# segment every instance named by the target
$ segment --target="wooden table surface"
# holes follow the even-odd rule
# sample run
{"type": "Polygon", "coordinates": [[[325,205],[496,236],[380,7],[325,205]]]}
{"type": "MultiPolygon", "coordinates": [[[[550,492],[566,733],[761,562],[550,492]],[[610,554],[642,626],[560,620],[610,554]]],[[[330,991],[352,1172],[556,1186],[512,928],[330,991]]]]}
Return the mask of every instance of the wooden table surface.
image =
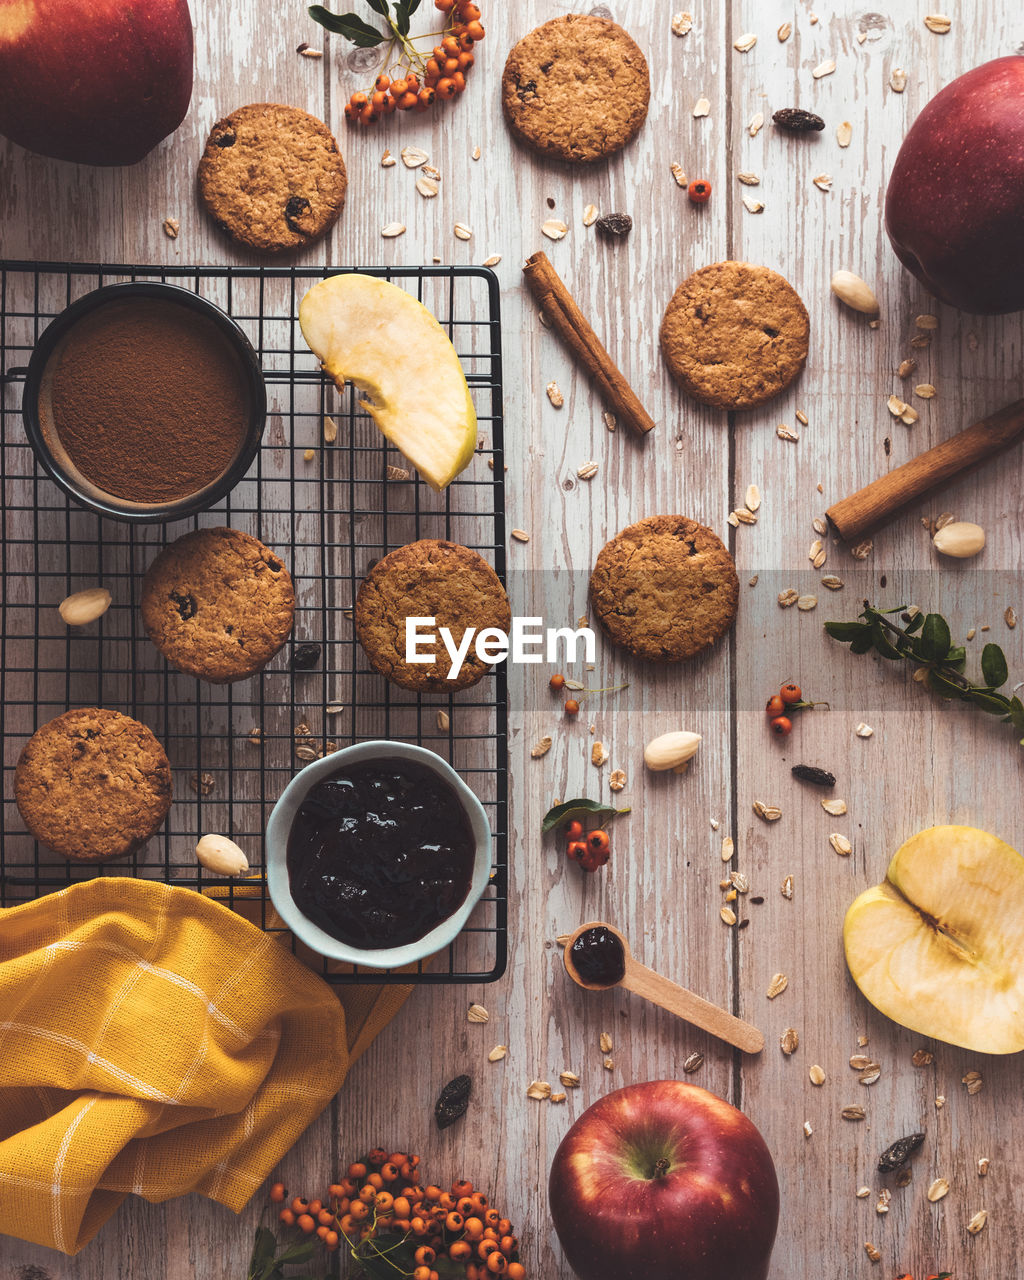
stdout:
{"type": "MultiPolygon", "coordinates": [[[[510,669],[510,945],[507,975],[491,987],[420,987],[353,1071],[338,1097],[278,1170],[292,1188],[323,1188],[356,1153],[378,1142],[418,1150],[437,1181],[464,1175],[488,1189],[515,1221],[532,1277],[568,1277],[546,1209],[546,1175],[558,1141],[589,1102],[628,1082],[680,1076],[688,1054],[704,1054],[691,1079],[740,1105],[764,1133],[778,1166],[783,1202],[772,1280],[950,1270],[961,1280],[1010,1274],[1024,1247],[1020,1218],[1019,1064],[929,1043],[886,1020],[859,997],[843,965],[840,922],[852,897],[881,878],[892,851],[920,827],[950,821],[977,824],[1021,845],[1020,762],[1005,728],[964,708],[938,705],[902,672],[834,645],[821,631],[826,617],[854,617],[861,598],[942,608],[959,636],[987,624],[1020,674],[1024,628],[1007,629],[1004,609],[1024,610],[1021,588],[1020,455],[1013,453],[890,526],[861,563],[832,541],[821,573],[807,562],[814,521],[832,501],[1021,393],[1022,317],[976,318],[937,304],[898,265],[881,227],[884,184],[906,127],[940,86],[981,61],[1021,50],[1024,18],[1011,0],[954,5],[949,35],[925,27],[926,5],[893,0],[880,12],[856,4],[751,0],[698,4],[690,34],[672,35],[673,4],[623,0],[589,9],[623,22],[647,54],[653,82],[649,118],[636,142],[606,164],[572,169],[538,161],[508,137],[498,104],[501,66],[513,41],[564,9],[552,0],[483,6],[487,34],[463,101],[424,116],[399,116],[368,132],[348,130],[340,112],[350,92],[365,83],[349,47],[323,38],[300,4],[192,0],[197,32],[195,96],[183,127],[137,167],[110,171],[59,164],[0,142],[0,243],[4,257],[168,263],[255,262],[216,234],[194,200],[195,166],[213,120],[253,98],[296,104],[327,119],[339,137],[351,177],[347,207],[330,237],[300,260],[326,264],[477,263],[501,253],[509,523],[531,537],[508,545],[513,610],[560,626],[586,612],[586,576],[601,545],[628,522],[660,512],[684,512],[729,537],[743,584],[736,631],[708,657],[656,673],[600,645],[590,683],[631,688],[589,698],[576,724],[561,718],[543,666],[510,669]],[[657,326],[674,287],[693,269],[728,257],[769,265],[792,280],[812,316],[809,364],[795,386],[763,409],[733,416],[695,406],[674,387],[658,355],[657,326]],[[555,937],[599,916],[621,926],[641,959],[759,1025],[768,1042],[760,1059],[746,1059],[625,993],[587,995],[566,984],[555,937]],[[605,429],[600,403],[540,322],[520,279],[523,260],[544,247],[659,424],[645,441],[605,429]],[[584,878],[538,830],[551,799],[582,793],[606,798],[613,767],[629,774],[610,867],[584,878]],[[984,525],[989,543],[979,560],[939,564],[918,518],[949,511],[984,525]],[[804,716],[788,741],[769,739],[761,710],[767,694],[791,676],[832,708],[804,716]],[[928,1141],[886,1216],[876,1214],[878,1152],[897,1137],[921,1129],[928,1141]],[[704,735],[698,758],[685,776],[645,774],[640,753],[649,737],[679,727],[704,735]],[[763,905],[743,902],[744,931],[720,921],[723,835],[763,905]],[[827,283],[839,267],[864,275],[882,300],[879,328],[836,304],[827,283]],[[475,1078],[473,1106],[463,1122],[438,1135],[429,1113],[439,1086],[464,1069],[475,1078]],[[833,819],[789,775],[798,760],[832,768],[849,813],[833,819]],[[828,128],[809,138],[748,129],[752,116],[795,104],[823,114],[828,128]],[[442,174],[438,198],[421,199],[408,169],[380,167],[381,151],[421,145],[442,174]],[[588,204],[635,219],[624,243],[603,242],[581,219],[588,204]],[[526,1086],[570,1068],[582,1081],[562,1105],[527,1099],[526,1086]],[[693,207],[669,172],[672,161],[715,187],[709,204],[693,207]],[[730,529],[725,519],[754,481],[764,498],[755,525],[730,529]],[[915,399],[894,370],[912,354],[935,399],[915,399]],[[878,1083],[862,1088],[847,1061],[860,1047],[882,1066],[878,1083]],[[780,610],[775,597],[788,586],[822,597],[815,611],[780,610]],[[908,429],[885,410],[891,392],[911,398],[921,420],[908,429]],[[909,346],[921,313],[939,317],[929,346],[909,346]],[[933,1206],[924,1193],[935,1176],[949,1179],[950,1195],[933,1206]],[[853,856],[837,857],[827,841],[836,829],[852,840],[853,856]],[[799,1030],[800,1050],[786,1058],[778,1040],[787,1027],[799,1030]],[[549,216],[571,228],[558,244],[540,234],[549,216]],[[789,988],[773,1002],[764,994],[774,973],[786,973],[789,988]],[[858,1101],[868,1110],[865,1123],[845,1123],[840,1109],[858,1101]],[[991,1211],[987,1229],[971,1237],[966,1224],[980,1207],[991,1211]],[[983,1090],[970,1097],[960,1080],[969,1068],[982,1072],[983,1090]],[[753,814],[756,800],[783,809],[772,825],[753,814]],[[595,737],[611,752],[600,772],[589,761],[595,737]],[[613,1069],[602,1066],[601,1032],[613,1036],[613,1069]],[[326,49],[322,62],[295,54],[301,41],[326,49]],[[487,1025],[466,1021],[473,1000],[490,1010],[487,1025]],[[554,379],[566,400],[555,410],[543,390],[554,379]],[[530,747],[549,733],[551,753],[531,760],[530,747]],[[846,582],[834,595],[819,585],[823,572],[846,582]],[[409,227],[397,240],[379,235],[395,219],[409,227]],[[934,1050],[932,1066],[911,1065],[917,1048],[934,1050]],[[836,145],[840,121],[853,126],[849,147],[836,145]],[[906,70],[905,92],[889,87],[895,67],[906,70]],[[747,31],[759,38],[747,53],[732,46],[747,31]],[[581,482],[576,469],[593,458],[598,474],[581,482]],[[500,1041],[509,1056],[491,1065],[486,1053],[500,1041]],[[738,171],[759,173],[760,186],[740,186],[738,171]],[[181,221],[177,240],[163,234],[164,218],[181,221]],[[821,1088],[807,1078],[813,1062],[827,1073],[821,1088]],[[473,229],[467,243],[453,237],[456,220],[473,229]],[[800,435],[796,443],[777,437],[780,422],[800,435]],[[811,76],[829,58],[835,74],[811,76]]],[[[9,1240],[0,1241],[0,1277],[34,1264],[58,1278],[243,1276],[262,1193],[239,1218],[195,1196],[160,1206],[132,1201],[75,1260],[9,1240]]]]}

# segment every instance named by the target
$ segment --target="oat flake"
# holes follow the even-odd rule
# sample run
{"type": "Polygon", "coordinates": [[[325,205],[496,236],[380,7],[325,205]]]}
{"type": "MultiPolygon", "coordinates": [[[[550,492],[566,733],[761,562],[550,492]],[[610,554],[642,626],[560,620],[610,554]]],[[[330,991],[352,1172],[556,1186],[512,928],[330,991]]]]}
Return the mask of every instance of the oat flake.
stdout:
{"type": "Polygon", "coordinates": [[[747,33],[737,39],[734,43],[734,49],[739,52],[746,52],[753,48],[757,41],[757,34],[747,33]]]}
{"type": "Polygon", "coordinates": [[[742,202],[747,211],[753,214],[757,214],[763,211],[764,207],[763,202],[757,200],[752,197],[744,195],[742,198],[742,202]]]}
{"type": "Polygon", "coordinates": [[[927,1191],[927,1198],[930,1202],[934,1203],[944,1198],[949,1192],[949,1184],[946,1179],[941,1177],[935,1179],[930,1185],[927,1191]]]}
{"type": "Polygon", "coordinates": [[[726,925],[731,926],[735,925],[737,921],[736,913],[728,906],[723,906],[720,910],[720,916],[726,925]]]}
{"type": "Polygon", "coordinates": [[[671,29],[674,34],[678,36],[684,36],[689,33],[692,28],[693,21],[692,16],[689,12],[684,12],[675,13],[671,21],[671,29]]]}
{"type": "Polygon", "coordinates": [[[493,268],[495,266],[501,261],[502,255],[500,254],[493,254],[484,260],[482,264],[485,267],[493,268]]]}
{"type": "Polygon", "coordinates": [[[620,792],[625,788],[627,781],[627,776],[624,770],[620,769],[616,769],[611,774],[609,778],[609,787],[612,792],[620,792]]]}
{"type": "Polygon", "coordinates": [[[406,229],[405,225],[398,222],[393,222],[384,226],[381,231],[382,238],[395,238],[405,233],[406,229]]]}
{"type": "Polygon", "coordinates": [[[851,843],[845,836],[840,833],[832,833],[829,837],[829,842],[835,852],[842,856],[849,856],[852,852],[852,847],[851,843]]]}
{"type": "Polygon", "coordinates": [[[831,175],[822,173],[816,176],[812,180],[814,185],[819,189],[826,192],[830,190],[833,182],[831,175]]]}
{"type": "Polygon", "coordinates": [[[828,813],[833,816],[841,816],[847,813],[847,806],[845,801],[841,799],[828,799],[821,801],[822,808],[828,813]]]}
{"type": "Polygon", "coordinates": [[[748,127],[748,135],[754,138],[764,125],[764,114],[761,112],[757,112],[752,117],[748,127]]]}
{"type": "Polygon", "coordinates": [[[582,464],[577,470],[577,475],[580,480],[589,480],[595,477],[599,469],[599,464],[593,459],[582,464]]]}
{"type": "Polygon", "coordinates": [[[439,186],[438,182],[424,175],[420,175],[417,179],[415,185],[419,194],[425,198],[433,198],[437,196],[439,190],[439,186]]]}
{"type": "Polygon", "coordinates": [[[799,437],[789,427],[784,424],[779,424],[776,428],[776,433],[779,438],[787,441],[794,442],[798,441],[799,437]]]}
{"type": "Polygon", "coordinates": [[[531,748],[531,757],[535,758],[539,758],[545,755],[551,748],[553,739],[549,736],[544,736],[531,748]]]}
{"type": "Polygon", "coordinates": [[[838,145],[842,148],[848,148],[852,139],[852,127],[849,121],[844,121],[837,126],[836,135],[838,145]]]}
{"type": "Polygon", "coordinates": [[[588,204],[583,211],[582,220],[584,227],[590,227],[598,218],[598,208],[593,204],[588,204]]]}
{"type": "Polygon", "coordinates": [[[503,1045],[497,1045],[488,1053],[488,1061],[493,1063],[502,1059],[506,1056],[508,1051],[507,1046],[503,1045]]]}
{"type": "Polygon", "coordinates": [[[780,1040],[780,1047],[783,1054],[790,1057],[797,1049],[799,1045],[799,1034],[795,1028],[787,1028],[784,1032],[780,1040]]]}
{"type": "Polygon", "coordinates": [[[784,22],[777,28],[777,39],[781,44],[788,40],[792,32],[792,25],[788,22],[784,22]]]}
{"type": "Polygon", "coordinates": [[[548,398],[554,408],[561,408],[564,403],[564,398],[557,384],[553,381],[548,383],[545,389],[548,398]]]}
{"type": "Polygon", "coordinates": [[[468,226],[460,222],[455,222],[453,229],[454,235],[461,240],[466,241],[470,240],[472,236],[472,232],[468,226]]]}
{"type": "Polygon", "coordinates": [[[670,166],[670,171],[676,183],[679,187],[686,188],[688,184],[687,176],[681,165],[677,162],[673,162],[670,166]]]}
{"type": "Polygon", "coordinates": [[[806,594],[798,597],[796,603],[799,611],[804,612],[813,610],[818,605],[817,596],[806,594]]]}
{"type": "Polygon", "coordinates": [[[786,975],[782,973],[776,973],[772,978],[766,993],[768,999],[772,1000],[786,990],[788,986],[788,979],[786,975]]]}
{"type": "Polygon", "coordinates": [[[701,97],[694,106],[692,114],[694,118],[699,118],[708,117],[710,110],[710,101],[705,97],[701,97]]]}
{"type": "Polygon", "coordinates": [[[928,15],[924,18],[924,22],[929,31],[938,34],[945,34],[949,32],[951,28],[951,19],[944,15],[928,15]]]}
{"type": "Polygon", "coordinates": [[[819,79],[834,73],[836,69],[836,63],[834,59],[829,59],[817,65],[812,72],[813,79],[819,79]]]}
{"type": "Polygon", "coordinates": [[[467,1015],[469,1023],[486,1023],[489,1019],[489,1014],[484,1006],[474,1003],[469,1006],[467,1015]]]}
{"type": "Polygon", "coordinates": [[[977,1235],[985,1226],[987,1222],[989,1214],[988,1210],[983,1208],[976,1213],[971,1219],[967,1227],[968,1232],[973,1235],[977,1235]]]}
{"type": "Polygon", "coordinates": [[[907,76],[905,71],[900,67],[895,67],[892,72],[889,79],[889,83],[892,90],[897,93],[901,93],[905,90],[907,82],[907,76]]]}
{"type": "Polygon", "coordinates": [[[402,160],[406,167],[411,168],[417,168],[425,164],[429,157],[428,153],[417,147],[409,146],[402,149],[400,154],[402,160]]]}
{"type": "Polygon", "coordinates": [[[560,220],[556,219],[548,219],[541,225],[541,232],[548,238],[556,241],[564,238],[568,231],[568,226],[560,220]]]}
{"type": "Polygon", "coordinates": [[[874,732],[873,728],[865,722],[861,722],[856,727],[855,732],[857,737],[866,738],[872,736],[874,732]]]}

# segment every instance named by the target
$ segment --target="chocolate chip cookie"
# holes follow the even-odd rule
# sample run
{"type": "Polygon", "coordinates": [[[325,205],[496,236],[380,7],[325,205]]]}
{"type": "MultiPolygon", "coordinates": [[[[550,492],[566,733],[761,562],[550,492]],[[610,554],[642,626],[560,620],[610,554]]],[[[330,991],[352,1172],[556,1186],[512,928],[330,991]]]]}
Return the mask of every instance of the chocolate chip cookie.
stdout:
{"type": "Polygon", "coordinates": [[[302,248],[325,234],[336,220],[344,204],[347,181],[346,168],[333,135],[324,123],[300,109],[271,103],[243,106],[215,123],[198,168],[198,189],[204,206],[221,228],[236,240],[258,251],[274,253],[302,248]]]}
{"type": "Polygon", "coordinates": [[[515,135],[534,151],[573,162],[594,162],[623,148],[632,140],[646,119],[650,95],[650,80],[646,58],[631,37],[612,20],[587,15],[572,14],[545,22],[518,42],[509,53],[502,76],[502,103],[506,121],[515,135]]]}
{"type": "Polygon", "coordinates": [[[256,538],[237,530],[218,526],[186,534],[165,548],[151,565],[144,578],[141,601],[144,626],[151,641],[174,667],[217,685],[242,679],[262,669],[283,646],[291,631],[295,606],[292,580],[282,561],[256,538]]]}
{"type": "Polygon", "coordinates": [[[753,408],[776,396],[794,380],[804,366],[808,351],[809,327],[808,313],[798,294],[782,276],[767,267],[728,261],[698,269],[677,288],[664,314],[660,332],[661,349],[671,373],[689,394],[704,404],[728,410],[753,408]]]}
{"type": "Polygon", "coordinates": [[[147,726],[112,709],[85,708],[68,711],[40,727],[23,748],[15,770],[15,800],[20,814],[32,835],[41,843],[72,861],[97,862],[131,854],[159,829],[172,803],[171,770],[164,750],[147,726]]]}
{"type": "MultiPolygon", "coordinates": [[[[376,563],[361,584],[356,599],[355,622],[357,636],[373,669],[397,685],[414,691],[447,692],[475,685],[491,667],[475,654],[475,636],[456,678],[448,679],[453,663],[440,636],[440,627],[448,627],[456,646],[462,641],[466,629],[495,627],[508,632],[512,621],[508,597],[496,573],[475,551],[449,541],[425,539],[400,547],[376,563]],[[406,617],[434,617],[434,661],[422,664],[406,662],[406,617]]],[[[431,647],[424,642],[420,652],[431,653],[431,647]]]]}
{"type": "Polygon", "coordinates": [[[715,643],[729,628],[735,619],[738,600],[738,580],[732,556],[711,529],[679,515],[661,515],[644,519],[625,528],[601,550],[590,580],[590,598],[607,638],[639,658],[666,663],[686,659],[715,643]]]}

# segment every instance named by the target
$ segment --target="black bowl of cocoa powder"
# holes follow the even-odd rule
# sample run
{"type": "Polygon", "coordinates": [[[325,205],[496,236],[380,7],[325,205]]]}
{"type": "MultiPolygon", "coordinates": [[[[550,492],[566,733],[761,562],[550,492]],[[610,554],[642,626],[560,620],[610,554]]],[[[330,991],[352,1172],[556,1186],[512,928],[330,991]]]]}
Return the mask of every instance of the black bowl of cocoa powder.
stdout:
{"type": "Polygon", "coordinates": [[[266,419],[266,389],[258,357],[241,328],[218,306],[187,289],[159,282],[134,282],[103,287],[79,298],[49,324],[33,350],[26,377],[22,412],[30,443],[42,468],[74,501],[102,515],[137,523],[168,521],[190,516],[215,504],[243,478],[258,451],[266,419]]]}

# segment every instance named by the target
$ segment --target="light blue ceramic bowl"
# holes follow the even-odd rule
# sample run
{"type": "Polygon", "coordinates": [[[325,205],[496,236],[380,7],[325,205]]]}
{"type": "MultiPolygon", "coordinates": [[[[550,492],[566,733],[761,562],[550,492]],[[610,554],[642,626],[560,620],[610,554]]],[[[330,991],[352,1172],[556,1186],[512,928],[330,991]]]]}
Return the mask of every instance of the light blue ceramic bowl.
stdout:
{"type": "Polygon", "coordinates": [[[351,745],[307,765],[290,781],[272,811],[265,834],[267,884],[271,900],[281,918],[298,939],[322,956],[363,967],[389,969],[417,962],[448,946],[463,928],[487,886],[491,872],[492,846],[490,826],[481,802],[449,764],[434,752],[413,744],[398,741],[376,740],[351,745]],[[468,818],[476,846],[471,881],[467,896],[456,912],[417,941],[389,949],[362,950],[342,943],[308,919],[299,909],[291,895],[287,865],[287,843],[293,820],[310,789],[322,780],[338,772],[344,765],[373,760],[408,760],[430,768],[454,789],[468,818]]]}

